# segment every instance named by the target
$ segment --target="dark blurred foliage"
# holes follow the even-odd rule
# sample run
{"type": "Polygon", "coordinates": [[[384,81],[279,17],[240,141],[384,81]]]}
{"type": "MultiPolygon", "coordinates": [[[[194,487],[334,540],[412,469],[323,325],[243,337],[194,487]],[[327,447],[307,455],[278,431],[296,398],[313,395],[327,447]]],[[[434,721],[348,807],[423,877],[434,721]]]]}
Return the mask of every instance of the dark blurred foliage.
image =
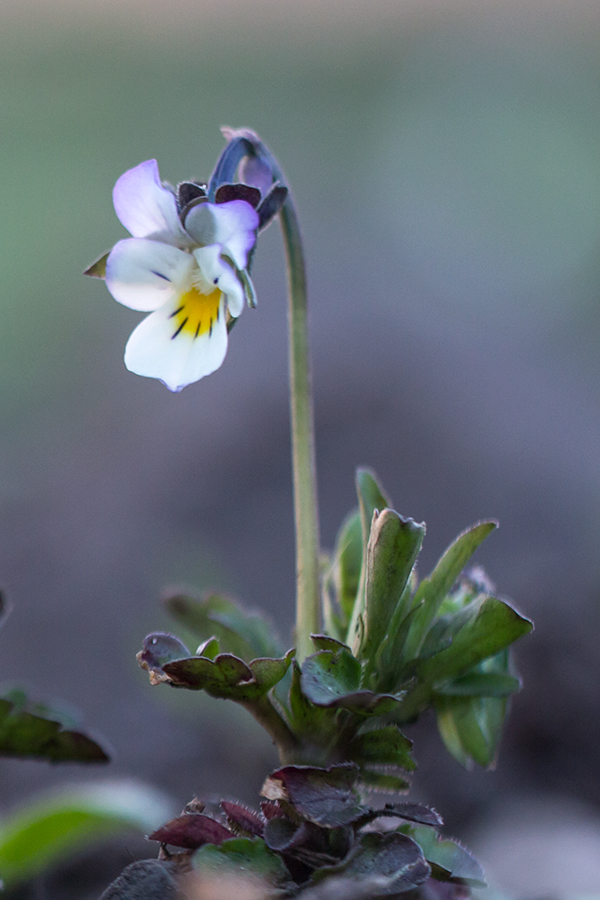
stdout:
{"type": "MultiPolygon", "coordinates": [[[[7,8],[0,36],[0,166],[2,171],[0,385],[0,574],[15,607],[2,643],[2,679],[73,703],[114,748],[113,773],[134,773],[174,792],[181,803],[196,793],[219,792],[251,801],[275,760],[268,742],[229,704],[150,689],[134,658],[145,633],[170,626],[157,601],[164,586],[175,583],[226,588],[273,615],[285,634],[293,618],[294,570],[287,403],[285,281],[276,226],[261,239],[254,271],[260,306],[246,311],[232,335],[228,358],[219,373],[173,397],[162,385],[127,374],[122,363],[123,345],[139,317],[115,303],[102,284],[79,273],[124,234],[112,211],[110,192],[118,175],[146,158],[156,157],[167,180],[207,176],[222,146],[219,125],[252,126],[271,145],[288,174],[304,228],[309,263],[322,537],[327,547],[354,500],[353,472],[358,463],[375,467],[400,513],[428,522],[422,575],[458,530],[480,518],[497,517],[502,526],[476,557],[503,593],[536,622],[536,634],[516,649],[526,689],[516,700],[496,772],[462,773],[427,723],[413,735],[419,768],[415,797],[435,803],[455,834],[491,812],[500,798],[523,789],[565,792],[599,807],[598,724],[598,540],[600,536],[599,402],[600,82],[600,18],[576,2],[567,21],[561,7],[491,4],[482,12],[402,13],[354,4],[347,20],[338,12],[298,24],[260,4],[255,19],[213,16],[184,27],[148,28],[137,6],[128,21],[66,8],[24,20],[7,8]]],[[[6,805],[55,781],[98,777],[92,773],[7,760],[0,774],[0,800],[6,805]]]]}

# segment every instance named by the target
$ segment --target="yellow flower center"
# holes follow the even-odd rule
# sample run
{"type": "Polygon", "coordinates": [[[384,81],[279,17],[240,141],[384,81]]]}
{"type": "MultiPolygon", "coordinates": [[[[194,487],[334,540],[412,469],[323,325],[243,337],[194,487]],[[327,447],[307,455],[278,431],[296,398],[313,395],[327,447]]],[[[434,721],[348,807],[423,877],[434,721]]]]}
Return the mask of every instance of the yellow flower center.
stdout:
{"type": "Polygon", "coordinates": [[[206,333],[212,334],[212,330],[220,315],[222,293],[218,288],[206,295],[193,286],[191,289],[180,296],[177,307],[170,317],[173,321],[174,327],[173,340],[180,334],[190,334],[195,338],[206,333]]]}

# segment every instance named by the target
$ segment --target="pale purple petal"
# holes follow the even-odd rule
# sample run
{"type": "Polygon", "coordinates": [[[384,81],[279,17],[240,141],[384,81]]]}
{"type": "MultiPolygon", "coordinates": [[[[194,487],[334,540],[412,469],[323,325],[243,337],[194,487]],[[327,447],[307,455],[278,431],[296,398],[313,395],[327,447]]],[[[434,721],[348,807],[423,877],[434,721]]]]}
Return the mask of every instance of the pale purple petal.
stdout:
{"type": "Polygon", "coordinates": [[[202,203],[192,208],[185,219],[185,228],[189,235],[200,245],[220,244],[226,254],[230,256],[239,270],[247,267],[248,254],[254,245],[259,222],[258,214],[250,204],[242,200],[234,200],[222,204],[202,203]]]}
{"type": "Polygon", "coordinates": [[[242,159],[239,168],[239,177],[241,181],[249,185],[256,187],[260,190],[263,197],[268,193],[273,183],[273,174],[271,168],[266,161],[259,157],[252,156],[252,157],[247,156],[242,159]]]}
{"type": "Polygon", "coordinates": [[[210,246],[200,248],[194,251],[193,254],[207,283],[216,285],[225,295],[228,310],[233,317],[237,317],[241,314],[244,304],[244,294],[243,287],[230,265],[221,258],[222,246],[215,244],[210,246]]]}
{"type": "Polygon", "coordinates": [[[192,333],[184,331],[174,334],[172,315],[176,307],[172,303],[152,313],[137,326],[130,337],[125,349],[125,364],[130,371],[140,375],[159,379],[172,391],[177,391],[211,373],[220,367],[226,355],[228,338],[222,300],[221,312],[210,333],[206,332],[195,337],[192,333]]]}
{"type": "Polygon", "coordinates": [[[120,221],[134,237],[147,237],[151,235],[171,236],[174,241],[185,234],[180,223],[174,194],[161,185],[157,160],[148,160],[125,172],[116,182],[113,193],[114,208],[120,221]]]}
{"type": "Polygon", "coordinates": [[[187,287],[194,264],[193,256],[169,244],[140,238],[130,238],[117,243],[109,255],[106,265],[106,283],[109,290],[117,301],[130,308],[142,311],[152,311],[157,309],[187,287]]]}

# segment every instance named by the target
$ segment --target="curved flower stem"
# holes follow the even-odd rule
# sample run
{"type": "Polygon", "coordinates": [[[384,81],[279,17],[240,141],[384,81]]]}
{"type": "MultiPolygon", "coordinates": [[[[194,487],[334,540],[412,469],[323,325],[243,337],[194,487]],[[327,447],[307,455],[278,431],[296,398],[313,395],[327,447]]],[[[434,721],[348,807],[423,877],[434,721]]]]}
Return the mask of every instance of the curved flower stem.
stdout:
{"type": "Polygon", "coordinates": [[[290,402],[292,441],[293,476],[296,538],[297,598],[296,607],[296,633],[297,656],[300,662],[313,651],[309,635],[320,631],[319,539],[314,438],[314,422],[308,344],[306,277],[300,230],[293,202],[289,194],[280,216],[287,260],[289,291],[290,402]]]}

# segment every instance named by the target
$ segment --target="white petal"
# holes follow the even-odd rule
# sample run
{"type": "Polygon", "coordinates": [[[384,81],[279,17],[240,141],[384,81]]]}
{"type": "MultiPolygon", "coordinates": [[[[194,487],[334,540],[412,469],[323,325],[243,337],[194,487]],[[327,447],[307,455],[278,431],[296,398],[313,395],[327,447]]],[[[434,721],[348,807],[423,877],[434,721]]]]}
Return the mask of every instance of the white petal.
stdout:
{"type": "Polygon", "coordinates": [[[221,257],[222,249],[221,245],[213,244],[213,245],[196,249],[193,254],[207,283],[216,285],[225,294],[227,307],[231,315],[237,318],[242,312],[244,305],[244,292],[243,287],[233,269],[221,257]]]}
{"type": "Polygon", "coordinates": [[[109,255],[106,265],[106,283],[109,290],[117,301],[130,308],[142,311],[152,311],[157,309],[177,294],[187,287],[194,262],[191,255],[169,244],[140,238],[130,238],[117,243],[109,255]]]}
{"type": "Polygon", "coordinates": [[[228,338],[222,301],[221,312],[210,333],[206,332],[195,338],[192,333],[183,331],[174,336],[172,314],[174,307],[172,303],[152,313],[137,326],[130,337],[125,350],[125,364],[130,371],[140,375],[160,379],[171,391],[177,391],[211,373],[220,367],[226,355],[228,338]]]}
{"type": "Polygon", "coordinates": [[[242,200],[234,200],[223,204],[201,203],[192,208],[185,219],[185,229],[197,243],[202,245],[221,244],[225,251],[233,260],[239,269],[247,268],[248,254],[254,245],[259,222],[258,215],[250,204],[242,200]]]}
{"type": "Polygon", "coordinates": [[[124,173],[117,181],[113,190],[113,202],[116,213],[120,221],[134,237],[147,237],[155,234],[170,235],[175,239],[184,234],[179,219],[176,201],[174,194],[162,186],[156,160],[149,160],[124,173]]]}

